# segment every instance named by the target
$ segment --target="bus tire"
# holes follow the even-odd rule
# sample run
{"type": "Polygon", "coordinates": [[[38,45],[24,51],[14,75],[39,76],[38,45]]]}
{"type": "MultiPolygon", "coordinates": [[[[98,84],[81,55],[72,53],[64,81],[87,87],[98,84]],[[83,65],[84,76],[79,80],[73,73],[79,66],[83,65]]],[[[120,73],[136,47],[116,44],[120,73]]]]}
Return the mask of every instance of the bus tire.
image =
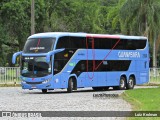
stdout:
{"type": "Polygon", "coordinates": [[[67,91],[69,93],[71,93],[73,89],[73,79],[71,77],[68,82],[68,86],[67,91]]]}
{"type": "Polygon", "coordinates": [[[47,93],[47,89],[42,89],[42,93],[47,93]]]}
{"type": "Polygon", "coordinates": [[[125,90],[126,88],[126,81],[125,77],[121,76],[120,79],[120,83],[118,89],[121,90],[125,90]]]}
{"type": "Polygon", "coordinates": [[[135,80],[134,77],[130,76],[126,87],[128,89],[133,89],[135,84],[135,80]]]}

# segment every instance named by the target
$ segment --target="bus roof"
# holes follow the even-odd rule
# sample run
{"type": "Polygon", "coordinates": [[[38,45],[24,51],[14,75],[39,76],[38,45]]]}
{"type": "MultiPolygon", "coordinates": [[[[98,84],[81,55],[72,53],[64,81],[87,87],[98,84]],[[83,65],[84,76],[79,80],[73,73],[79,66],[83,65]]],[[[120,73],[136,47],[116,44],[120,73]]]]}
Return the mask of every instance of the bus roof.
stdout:
{"type": "Polygon", "coordinates": [[[33,38],[41,38],[52,37],[59,38],[57,37],[67,36],[71,36],[82,37],[86,37],[101,38],[112,38],[127,39],[147,39],[147,37],[141,36],[133,36],[121,35],[117,35],[103,34],[92,34],[84,33],[80,33],[76,32],[78,33],[64,32],[47,32],[45,33],[39,33],[29,36],[28,39],[33,38]]]}
{"type": "Polygon", "coordinates": [[[86,37],[86,33],[77,33],[63,32],[47,32],[45,33],[40,33],[34,34],[29,37],[28,36],[28,40],[30,38],[36,38],[43,37],[41,38],[45,37],[43,38],[48,37],[54,37],[58,38],[56,37],[69,36],[73,36],[82,37],[86,37]]]}

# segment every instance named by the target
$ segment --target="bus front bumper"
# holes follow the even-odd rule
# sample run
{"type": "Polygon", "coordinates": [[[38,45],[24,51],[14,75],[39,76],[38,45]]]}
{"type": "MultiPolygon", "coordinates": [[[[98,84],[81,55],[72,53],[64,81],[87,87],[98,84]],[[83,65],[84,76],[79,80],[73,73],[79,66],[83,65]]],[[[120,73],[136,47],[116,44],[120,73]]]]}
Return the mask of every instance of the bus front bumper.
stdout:
{"type": "Polygon", "coordinates": [[[51,87],[50,81],[49,83],[35,84],[30,84],[22,82],[21,83],[22,89],[31,89],[29,90],[36,89],[50,89],[51,87]]]}
{"type": "Polygon", "coordinates": [[[29,84],[21,82],[22,89],[31,89],[29,90],[36,89],[47,89],[51,88],[51,84],[50,83],[40,84],[29,84]]]}
{"type": "Polygon", "coordinates": [[[21,81],[22,79],[21,83],[22,89],[50,89],[52,85],[51,83],[52,79],[52,77],[51,76],[47,76],[47,77],[38,78],[34,78],[33,80],[33,78],[29,78],[21,77],[21,81]]]}

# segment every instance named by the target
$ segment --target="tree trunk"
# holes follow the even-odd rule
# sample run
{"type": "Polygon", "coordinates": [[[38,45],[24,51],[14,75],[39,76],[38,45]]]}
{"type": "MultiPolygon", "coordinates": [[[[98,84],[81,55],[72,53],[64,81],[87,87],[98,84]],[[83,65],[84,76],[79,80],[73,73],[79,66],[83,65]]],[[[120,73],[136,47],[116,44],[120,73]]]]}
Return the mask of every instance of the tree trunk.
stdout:
{"type": "Polygon", "coordinates": [[[157,63],[156,50],[156,37],[155,36],[157,35],[154,35],[153,46],[153,73],[155,78],[156,76],[156,75],[157,71],[156,73],[157,63]]]}
{"type": "Polygon", "coordinates": [[[32,0],[31,3],[31,35],[34,34],[35,34],[35,10],[34,10],[35,8],[35,4],[34,0],[32,0]]]}

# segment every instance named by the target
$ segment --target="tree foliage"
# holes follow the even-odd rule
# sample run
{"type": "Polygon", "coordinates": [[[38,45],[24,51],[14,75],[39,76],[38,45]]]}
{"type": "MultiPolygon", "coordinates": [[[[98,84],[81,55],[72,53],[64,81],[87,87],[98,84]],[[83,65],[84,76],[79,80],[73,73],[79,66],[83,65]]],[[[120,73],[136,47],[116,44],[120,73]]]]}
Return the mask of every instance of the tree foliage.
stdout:
{"type": "Polygon", "coordinates": [[[159,46],[160,45],[155,43],[159,43],[160,37],[160,32],[159,28],[160,24],[160,13],[159,15],[160,9],[160,1],[158,0],[119,0],[119,1],[116,7],[112,7],[110,11],[109,10],[108,18],[113,20],[112,21],[113,27],[118,26],[120,23],[121,28],[121,32],[122,34],[133,35],[139,35],[146,36],[148,37],[150,41],[151,47],[153,50],[152,54],[153,58],[153,66],[157,66],[156,63],[156,51],[158,51],[159,46]]]}
{"type": "MultiPolygon", "coordinates": [[[[148,36],[150,42],[153,49],[153,43],[157,43],[155,47],[157,48],[156,50],[158,51],[160,40],[159,28],[158,27],[160,24],[160,14],[159,16],[160,8],[160,4],[159,0],[35,0],[35,29],[36,33],[43,32],[53,31],[59,32],[59,31],[95,33],[114,34],[139,35],[143,35],[148,36]]],[[[11,57],[14,52],[22,50],[25,42],[27,38],[30,34],[31,18],[31,0],[14,0],[1,0],[0,3],[0,57],[0,66],[7,66],[7,65],[11,66],[11,57]]]]}

